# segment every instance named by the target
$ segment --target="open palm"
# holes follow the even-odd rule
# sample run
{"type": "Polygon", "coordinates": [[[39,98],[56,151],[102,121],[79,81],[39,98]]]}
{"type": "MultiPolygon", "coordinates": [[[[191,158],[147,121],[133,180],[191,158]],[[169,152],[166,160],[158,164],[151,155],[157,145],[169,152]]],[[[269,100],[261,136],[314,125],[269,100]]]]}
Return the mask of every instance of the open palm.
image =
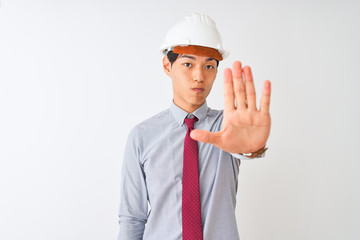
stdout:
{"type": "Polygon", "coordinates": [[[224,117],[221,130],[217,132],[211,132],[198,129],[191,131],[191,137],[196,140],[201,142],[210,143],[223,150],[230,153],[247,153],[256,151],[265,146],[270,133],[271,121],[269,111],[271,88],[270,81],[266,80],[264,83],[259,111],[256,106],[256,96],[254,84],[250,67],[247,66],[242,69],[241,62],[237,61],[233,62],[232,70],[228,67],[224,72],[224,117]]]}

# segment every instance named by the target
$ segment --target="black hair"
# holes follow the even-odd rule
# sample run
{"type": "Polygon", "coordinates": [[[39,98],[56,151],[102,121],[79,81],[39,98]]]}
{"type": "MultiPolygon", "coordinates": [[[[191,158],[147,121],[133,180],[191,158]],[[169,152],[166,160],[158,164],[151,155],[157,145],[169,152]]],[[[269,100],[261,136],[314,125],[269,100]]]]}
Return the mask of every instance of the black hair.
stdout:
{"type": "MultiPolygon", "coordinates": [[[[177,58],[178,58],[179,54],[175,53],[171,50],[167,53],[167,56],[171,64],[171,67],[177,58]]],[[[214,59],[217,63],[217,68],[219,64],[219,60],[215,59],[214,59]]]]}

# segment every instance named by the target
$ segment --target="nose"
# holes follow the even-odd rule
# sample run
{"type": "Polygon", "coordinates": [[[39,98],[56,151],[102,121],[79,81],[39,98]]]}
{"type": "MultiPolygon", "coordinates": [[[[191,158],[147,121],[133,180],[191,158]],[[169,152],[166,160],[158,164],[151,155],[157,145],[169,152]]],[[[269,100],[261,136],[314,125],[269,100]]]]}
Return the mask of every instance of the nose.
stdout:
{"type": "Polygon", "coordinates": [[[194,68],[193,73],[193,79],[194,81],[203,82],[205,77],[204,74],[204,69],[202,67],[198,66],[199,67],[194,68]]]}

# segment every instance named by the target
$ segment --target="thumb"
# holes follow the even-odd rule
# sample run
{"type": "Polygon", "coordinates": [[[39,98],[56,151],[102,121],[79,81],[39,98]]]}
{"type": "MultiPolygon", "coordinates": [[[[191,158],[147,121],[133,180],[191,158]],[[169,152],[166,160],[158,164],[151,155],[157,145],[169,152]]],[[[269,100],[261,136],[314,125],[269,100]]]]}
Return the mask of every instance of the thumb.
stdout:
{"type": "Polygon", "coordinates": [[[190,136],[193,139],[197,141],[204,142],[204,143],[208,143],[212,144],[217,145],[218,141],[219,141],[219,137],[220,137],[218,132],[216,133],[211,132],[204,130],[199,129],[195,129],[191,131],[190,136]]]}

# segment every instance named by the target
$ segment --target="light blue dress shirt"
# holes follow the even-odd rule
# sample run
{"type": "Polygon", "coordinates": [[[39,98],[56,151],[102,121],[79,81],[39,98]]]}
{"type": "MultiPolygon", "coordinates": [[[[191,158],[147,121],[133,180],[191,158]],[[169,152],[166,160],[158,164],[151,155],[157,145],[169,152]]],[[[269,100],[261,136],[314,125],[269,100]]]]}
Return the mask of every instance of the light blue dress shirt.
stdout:
{"type": "MultiPolygon", "coordinates": [[[[188,114],[173,103],[170,108],[137,125],[129,134],[125,151],[122,170],[119,216],[120,229],[118,239],[123,240],[143,239],[148,240],[182,240],[182,171],[184,140],[187,129],[184,120],[188,114]]],[[[239,236],[237,228],[235,213],[236,198],[240,159],[250,159],[238,154],[230,154],[210,144],[199,142],[199,171],[201,210],[204,240],[238,240],[239,236]]],[[[213,132],[220,131],[223,117],[223,111],[209,109],[206,102],[193,113],[200,120],[195,123],[195,129],[203,129],[213,132]]]]}

